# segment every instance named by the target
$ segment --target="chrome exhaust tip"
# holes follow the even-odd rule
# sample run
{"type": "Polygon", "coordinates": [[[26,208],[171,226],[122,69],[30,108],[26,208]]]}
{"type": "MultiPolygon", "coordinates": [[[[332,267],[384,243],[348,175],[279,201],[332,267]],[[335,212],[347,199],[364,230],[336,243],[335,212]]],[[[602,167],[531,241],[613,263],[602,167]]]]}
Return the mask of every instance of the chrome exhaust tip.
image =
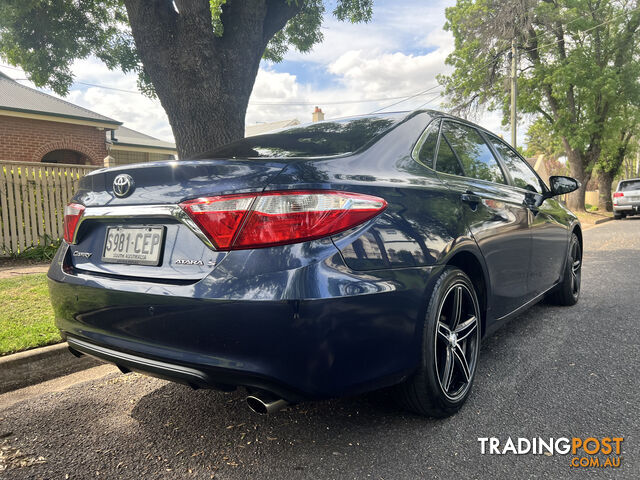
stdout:
{"type": "Polygon", "coordinates": [[[254,412],[262,415],[275,413],[288,405],[288,401],[277,397],[267,392],[256,392],[246,397],[246,401],[249,408],[254,412]]]}

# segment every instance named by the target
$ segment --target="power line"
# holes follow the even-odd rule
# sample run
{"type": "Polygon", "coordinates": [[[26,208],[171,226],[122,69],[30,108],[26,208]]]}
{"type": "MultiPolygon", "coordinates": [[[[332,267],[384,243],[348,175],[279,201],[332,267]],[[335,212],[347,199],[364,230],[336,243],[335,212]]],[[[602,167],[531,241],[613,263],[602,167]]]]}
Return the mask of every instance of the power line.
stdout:
{"type": "Polygon", "coordinates": [[[368,99],[352,100],[334,101],[306,102],[308,101],[294,102],[249,102],[249,105],[256,106],[263,106],[286,105],[301,105],[305,106],[312,105],[324,105],[345,104],[366,103],[390,100],[404,99],[407,96],[398,96],[394,97],[388,97],[368,99]]]}
{"type": "Polygon", "coordinates": [[[421,109],[430,103],[434,100],[439,96],[440,96],[440,92],[436,92],[436,94],[434,95],[424,103],[418,106],[415,110],[419,110],[421,109]]]}
{"type": "MultiPolygon", "coordinates": [[[[393,97],[383,97],[367,99],[332,101],[304,101],[266,102],[249,102],[249,106],[302,106],[325,105],[355,104],[362,103],[369,103],[392,100],[404,99],[408,96],[397,96],[393,97]]],[[[80,84],[93,87],[127,93],[141,95],[141,92],[129,90],[81,81],[74,81],[74,84],[80,84]]],[[[21,69],[1,64],[0,67],[9,68],[15,70],[19,70],[21,69]]],[[[15,81],[30,81],[26,78],[16,78],[15,81]]],[[[420,93],[411,96],[419,96],[425,93],[420,93]]]]}
{"type": "Polygon", "coordinates": [[[434,86],[422,91],[415,94],[404,97],[403,96],[404,99],[385,106],[379,108],[369,113],[372,113],[370,114],[376,113],[387,108],[392,107],[399,104],[416,97],[423,95],[428,92],[440,87],[440,85],[436,85],[434,86]]]}

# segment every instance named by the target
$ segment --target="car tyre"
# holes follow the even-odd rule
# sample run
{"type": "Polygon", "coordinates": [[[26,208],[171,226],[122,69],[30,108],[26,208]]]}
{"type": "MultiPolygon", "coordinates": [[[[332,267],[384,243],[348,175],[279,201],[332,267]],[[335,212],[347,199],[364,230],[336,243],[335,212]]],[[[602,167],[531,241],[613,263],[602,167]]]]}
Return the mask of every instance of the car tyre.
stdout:
{"type": "Polygon", "coordinates": [[[397,387],[397,397],[401,405],[412,412],[422,415],[439,418],[444,418],[455,414],[465,402],[471,390],[479,357],[481,330],[481,313],[475,288],[467,275],[460,269],[453,267],[446,267],[436,282],[428,306],[423,331],[421,364],[417,371],[408,379],[397,387]]]}
{"type": "Polygon", "coordinates": [[[556,288],[549,297],[550,302],[557,305],[566,306],[571,306],[576,304],[579,300],[581,284],[582,248],[579,240],[576,234],[572,233],[569,247],[569,251],[561,283],[556,288]]]}
{"type": "Polygon", "coordinates": [[[614,213],[614,218],[615,220],[619,220],[623,218],[622,215],[623,214],[618,213],[614,213]]]}

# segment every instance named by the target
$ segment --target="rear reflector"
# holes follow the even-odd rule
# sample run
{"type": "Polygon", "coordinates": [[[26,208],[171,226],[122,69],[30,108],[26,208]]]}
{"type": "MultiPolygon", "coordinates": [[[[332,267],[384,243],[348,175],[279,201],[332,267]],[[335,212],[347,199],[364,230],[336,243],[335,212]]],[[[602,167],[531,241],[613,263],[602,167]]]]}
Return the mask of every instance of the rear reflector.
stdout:
{"type": "Polygon", "coordinates": [[[617,198],[625,196],[623,192],[616,192],[613,194],[613,198],[617,198]]]}
{"type": "Polygon", "coordinates": [[[200,198],[184,202],[180,205],[219,250],[229,250],[258,248],[302,242],[329,236],[353,227],[370,219],[382,212],[387,206],[386,200],[368,195],[333,191],[291,191],[246,195],[235,195],[200,198]]]}
{"type": "Polygon", "coordinates": [[[76,230],[78,223],[84,212],[85,208],[83,205],[71,203],[65,207],[64,212],[63,231],[64,229],[64,240],[68,243],[74,243],[74,238],[76,230]]]}

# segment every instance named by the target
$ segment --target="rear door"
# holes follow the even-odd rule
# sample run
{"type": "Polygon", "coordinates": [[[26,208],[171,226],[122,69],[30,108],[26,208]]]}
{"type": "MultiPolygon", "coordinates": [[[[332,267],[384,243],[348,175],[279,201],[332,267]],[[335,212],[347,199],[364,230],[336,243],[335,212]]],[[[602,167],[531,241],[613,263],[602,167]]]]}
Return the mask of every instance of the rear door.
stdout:
{"type": "Polygon", "coordinates": [[[448,186],[459,194],[465,206],[463,210],[465,220],[483,255],[489,272],[492,295],[490,306],[494,318],[499,318],[511,312],[526,302],[531,295],[527,287],[527,275],[531,258],[531,243],[528,210],[523,204],[523,195],[508,187],[505,174],[481,134],[472,126],[446,119],[442,123],[435,169],[448,186]]]}
{"type": "Polygon", "coordinates": [[[522,197],[524,204],[528,206],[530,221],[532,241],[532,259],[528,279],[529,289],[534,296],[543,293],[551,287],[560,279],[563,269],[567,252],[568,232],[565,219],[566,213],[557,200],[550,198],[540,204],[542,194],[548,189],[527,162],[523,159],[509,146],[497,137],[489,136],[490,141],[501,158],[502,163],[510,178],[513,191],[522,197]]]}

